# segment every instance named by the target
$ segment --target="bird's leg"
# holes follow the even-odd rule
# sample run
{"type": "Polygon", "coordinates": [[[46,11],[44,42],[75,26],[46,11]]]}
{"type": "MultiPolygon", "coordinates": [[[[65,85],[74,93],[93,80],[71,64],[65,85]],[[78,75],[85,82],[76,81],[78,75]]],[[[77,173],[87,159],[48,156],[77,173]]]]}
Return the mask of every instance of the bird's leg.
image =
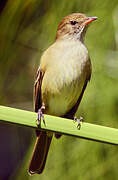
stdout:
{"type": "Polygon", "coordinates": [[[44,114],[43,113],[45,109],[45,106],[43,104],[40,109],[38,111],[38,115],[37,122],[39,127],[41,123],[41,117],[42,119],[44,124],[47,125],[45,123],[44,114]]]}
{"type": "Polygon", "coordinates": [[[78,123],[77,127],[80,131],[81,126],[81,122],[83,122],[83,117],[80,116],[80,118],[74,117],[74,122],[77,122],[78,123]]]}

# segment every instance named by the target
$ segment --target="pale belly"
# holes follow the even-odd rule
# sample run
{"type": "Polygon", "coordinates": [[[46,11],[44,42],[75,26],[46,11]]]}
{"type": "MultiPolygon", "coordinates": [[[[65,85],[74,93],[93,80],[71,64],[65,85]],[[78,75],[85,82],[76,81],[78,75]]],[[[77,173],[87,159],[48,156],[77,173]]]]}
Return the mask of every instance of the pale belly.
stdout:
{"type": "MultiPolygon", "coordinates": [[[[76,72],[73,77],[72,73],[73,79],[69,78],[69,77],[66,73],[64,79],[62,75],[63,74],[58,74],[57,72],[57,76],[54,77],[53,75],[54,74],[50,74],[50,80],[47,84],[46,82],[45,84],[45,88],[43,88],[44,92],[42,97],[44,105],[46,106],[45,113],[52,115],[61,116],[67,113],[76,103],[82,91],[86,77],[85,78],[86,74],[85,73],[81,73],[80,75],[79,72],[76,78],[76,72]],[[51,76],[52,75],[52,78],[51,76]]],[[[45,83],[45,78],[44,77],[44,81],[45,83]]],[[[48,74],[47,75],[48,77],[48,74]]]]}
{"type": "Polygon", "coordinates": [[[76,87],[72,87],[70,86],[67,88],[63,90],[63,88],[61,93],[60,91],[60,94],[50,96],[48,103],[48,108],[46,113],[52,115],[61,116],[67,113],[76,103],[81,93],[82,89],[82,84],[83,84],[82,82],[81,86],[76,87]]]}

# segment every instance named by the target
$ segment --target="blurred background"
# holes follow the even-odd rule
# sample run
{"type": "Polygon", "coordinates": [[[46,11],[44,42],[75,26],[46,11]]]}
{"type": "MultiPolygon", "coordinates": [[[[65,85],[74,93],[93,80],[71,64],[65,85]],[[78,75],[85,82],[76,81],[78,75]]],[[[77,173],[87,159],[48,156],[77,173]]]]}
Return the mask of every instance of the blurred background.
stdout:
{"type": "MultiPolygon", "coordinates": [[[[77,113],[78,116],[83,116],[85,121],[88,122],[116,128],[118,128],[118,1],[102,0],[84,0],[74,0],[70,1],[66,0],[26,0],[5,0],[0,2],[0,104],[7,106],[29,110],[33,111],[33,85],[36,72],[42,52],[54,41],[58,23],[64,16],[74,12],[79,12],[84,13],[90,16],[98,16],[98,20],[91,24],[87,32],[85,42],[88,48],[92,63],[93,71],[91,81],[88,85],[79,109],[77,113]]],[[[3,124],[1,122],[0,127],[0,180],[23,180],[39,180],[37,179],[47,180],[64,179],[73,180],[77,179],[82,180],[114,180],[118,179],[118,147],[116,146],[93,142],[72,137],[64,136],[59,140],[53,139],[47,161],[45,169],[42,175],[29,176],[27,172],[28,166],[32,151],[35,139],[35,134],[34,130],[29,128],[3,124]]]]}

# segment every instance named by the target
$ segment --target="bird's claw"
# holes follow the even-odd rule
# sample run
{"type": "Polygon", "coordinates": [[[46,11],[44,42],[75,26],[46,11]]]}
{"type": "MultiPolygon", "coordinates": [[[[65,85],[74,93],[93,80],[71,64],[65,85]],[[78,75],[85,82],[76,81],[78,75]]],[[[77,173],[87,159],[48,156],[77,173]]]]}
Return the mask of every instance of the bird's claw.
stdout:
{"type": "Polygon", "coordinates": [[[39,127],[41,123],[41,117],[45,126],[46,125],[45,122],[43,111],[45,110],[45,106],[42,106],[38,111],[37,124],[39,127]]]}
{"type": "Polygon", "coordinates": [[[83,122],[83,117],[80,116],[80,118],[74,117],[74,122],[77,122],[78,123],[77,127],[80,131],[81,126],[81,122],[83,122]]]}

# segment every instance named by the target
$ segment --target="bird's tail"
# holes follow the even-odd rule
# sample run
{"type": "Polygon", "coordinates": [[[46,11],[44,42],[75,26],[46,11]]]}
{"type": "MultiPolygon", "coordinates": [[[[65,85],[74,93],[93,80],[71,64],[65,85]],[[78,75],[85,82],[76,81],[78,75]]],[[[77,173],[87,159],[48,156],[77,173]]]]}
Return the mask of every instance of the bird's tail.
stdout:
{"type": "Polygon", "coordinates": [[[48,135],[48,132],[42,131],[40,131],[40,133],[36,140],[36,141],[33,153],[32,158],[30,162],[29,169],[29,174],[31,175],[37,173],[37,174],[41,174],[45,166],[46,161],[48,152],[49,150],[50,145],[52,138],[52,132],[51,134],[49,133],[48,135]]]}

